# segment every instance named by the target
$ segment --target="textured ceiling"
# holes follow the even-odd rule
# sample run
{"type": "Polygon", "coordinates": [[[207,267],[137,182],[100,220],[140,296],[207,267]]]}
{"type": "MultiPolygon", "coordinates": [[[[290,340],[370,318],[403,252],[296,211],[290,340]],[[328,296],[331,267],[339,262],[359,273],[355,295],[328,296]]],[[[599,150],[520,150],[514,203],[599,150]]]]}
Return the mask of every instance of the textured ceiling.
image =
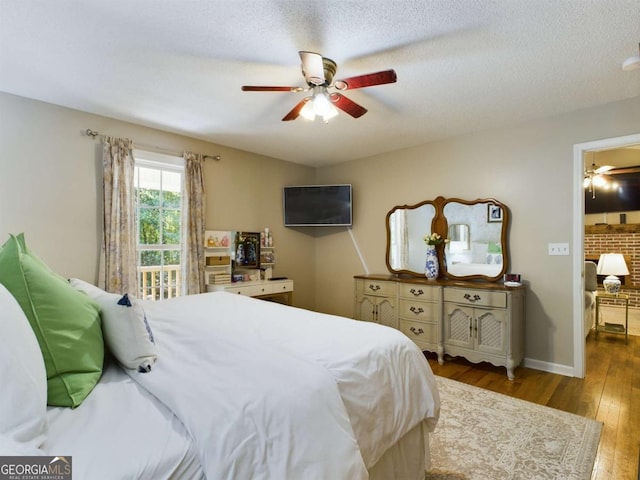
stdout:
{"type": "Polygon", "coordinates": [[[466,133],[593,106],[640,95],[640,71],[622,72],[621,63],[636,53],[640,39],[640,0],[446,0],[440,1],[344,0],[286,1],[152,0],[0,0],[0,90],[18,95],[170,131],[261,154],[314,166],[365,157],[466,133]],[[241,92],[241,85],[304,85],[297,50],[315,51],[338,62],[337,79],[394,67],[398,76],[398,83],[348,91],[346,95],[370,111],[358,120],[342,114],[328,123],[280,120],[306,94],[241,92]]]}

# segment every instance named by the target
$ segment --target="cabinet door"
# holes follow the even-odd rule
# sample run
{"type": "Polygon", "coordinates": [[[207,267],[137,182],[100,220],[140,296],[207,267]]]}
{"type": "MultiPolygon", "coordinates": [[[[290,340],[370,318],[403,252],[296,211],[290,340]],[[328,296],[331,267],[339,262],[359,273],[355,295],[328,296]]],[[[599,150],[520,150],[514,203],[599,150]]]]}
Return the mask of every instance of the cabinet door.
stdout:
{"type": "Polygon", "coordinates": [[[506,354],[507,322],[507,314],[506,310],[499,309],[493,310],[486,310],[475,309],[475,328],[477,328],[476,337],[476,349],[483,352],[502,355],[506,354]]]}
{"type": "Polygon", "coordinates": [[[377,323],[397,329],[398,328],[396,310],[395,306],[395,302],[391,299],[384,297],[378,297],[377,300],[376,310],[377,316],[377,323]]]}
{"type": "Polygon", "coordinates": [[[473,348],[473,309],[455,304],[445,303],[444,328],[444,341],[445,345],[458,346],[468,348],[473,348]]]}
{"type": "Polygon", "coordinates": [[[356,301],[356,319],[365,321],[374,322],[376,321],[375,317],[376,303],[375,304],[376,297],[369,296],[365,295],[358,295],[356,301]]]}

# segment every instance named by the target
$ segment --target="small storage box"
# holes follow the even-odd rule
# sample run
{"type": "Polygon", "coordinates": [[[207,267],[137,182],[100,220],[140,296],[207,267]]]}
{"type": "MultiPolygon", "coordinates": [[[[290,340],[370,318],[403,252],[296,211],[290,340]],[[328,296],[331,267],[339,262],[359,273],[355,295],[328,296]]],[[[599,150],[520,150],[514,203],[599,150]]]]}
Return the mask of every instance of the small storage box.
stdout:
{"type": "Polygon", "coordinates": [[[230,263],[230,256],[207,256],[206,259],[206,265],[208,266],[229,265],[230,263]]]}

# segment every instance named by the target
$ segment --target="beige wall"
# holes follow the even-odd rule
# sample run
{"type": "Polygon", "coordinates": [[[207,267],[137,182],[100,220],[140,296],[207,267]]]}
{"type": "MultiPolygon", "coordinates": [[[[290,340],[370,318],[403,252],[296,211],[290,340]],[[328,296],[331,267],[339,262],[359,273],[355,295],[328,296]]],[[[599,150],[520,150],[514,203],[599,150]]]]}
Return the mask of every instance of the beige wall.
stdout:
{"type": "Polygon", "coordinates": [[[315,292],[313,253],[315,240],[312,235],[284,228],[282,222],[282,186],[286,184],[309,184],[315,181],[314,169],[189,138],[56,106],[0,92],[0,245],[12,233],[25,232],[28,244],[45,262],[62,275],[96,282],[101,224],[101,143],[82,134],[88,128],[110,135],[132,138],[135,144],[160,147],[175,152],[186,150],[222,156],[222,161],[207,160],[205,170],[207,197],[207,228],[220,229],[258,231],[267,226],[273,231],[278,263],[274,274],[287,276],[295,280],[294,302],[299,306],[313,309],[315,292]]]}
{"type": "MultiPolygon", "coordinates": [[[[512,220],[509,234],[511,249],[511,273],[521,273],[529,288],[526,305],[525,355],[528,360],[555,369],[573,365],[573,328],[572,293],[574,288],[580,288],[580,279],[572,278],[572,256],[547,256],[547,243],[564,242],[572,245],[573,199],[573,144],[632,134],[640,132],[640,96],[633,99],[556,117],[539,120],[501,130],[478,133],[319,169],[317,182],[348,182],[354,185],[354,225],[352,230],[370,273],[385,273],[385,215],[394,205],[411,204],[440,195],[470,199],[494,197],[509,206],[512,220]]],[[[350,316],[353,310],[353,275],[363,272],[348,233],[345,229],[318,238],[316,246],[317,308],[323,311],[350,316]]]]}
{"type": "Polygon", "coordinates": [[[351,317],[353,306],[353,276],[365,270],[357,254],[356,244],[370,273],[385,272],[385,215],[394,205],[415,203],[441,195],[469,199],[493,197],[507,204],[511,211],[511,272],[521,273],[528,285],[525,351],[527,359],[549,365],[569,366],[573,365],[572,292],[580,280],[572,278],[571,257],[548,257],[547,242],[566,242],[572,245],[573,144],[638,133],[640,126],[640,97],[617,103],[495,131],[478,133],[329,167],[313,169],[177,135],[0,93],[0,240],[10,233],[25,231],[30,246],[60,274],[95,280],[100,228],[99,144],[81,134],[87,128],[175,151],[189,150],[223,156],[220,162],[208,161],[206,168],[208,199],[207,227],[219,229],[261,229],[268,225],[274,233],[278,258],[277,273],[296,280],[295,303],[299,306],[351,317]],[[354,242],[345,228],[291,229],[282,227],[281,188],[284,184],[348,182],[354,185],[354,242]]]}

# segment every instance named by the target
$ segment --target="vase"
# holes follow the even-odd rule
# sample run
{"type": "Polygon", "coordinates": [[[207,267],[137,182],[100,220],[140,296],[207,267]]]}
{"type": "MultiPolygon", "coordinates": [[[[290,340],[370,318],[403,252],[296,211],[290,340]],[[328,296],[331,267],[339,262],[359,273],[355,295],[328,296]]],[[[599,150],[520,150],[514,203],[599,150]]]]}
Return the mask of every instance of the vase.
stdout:
{"type": "Polygon", "coordinates": [[[427,245],[427,250],[425,266],[425,275],[428,280],[434,280],[438,278],[439,271],[439,267],[437,251],[435,245],[427,245]]]}

